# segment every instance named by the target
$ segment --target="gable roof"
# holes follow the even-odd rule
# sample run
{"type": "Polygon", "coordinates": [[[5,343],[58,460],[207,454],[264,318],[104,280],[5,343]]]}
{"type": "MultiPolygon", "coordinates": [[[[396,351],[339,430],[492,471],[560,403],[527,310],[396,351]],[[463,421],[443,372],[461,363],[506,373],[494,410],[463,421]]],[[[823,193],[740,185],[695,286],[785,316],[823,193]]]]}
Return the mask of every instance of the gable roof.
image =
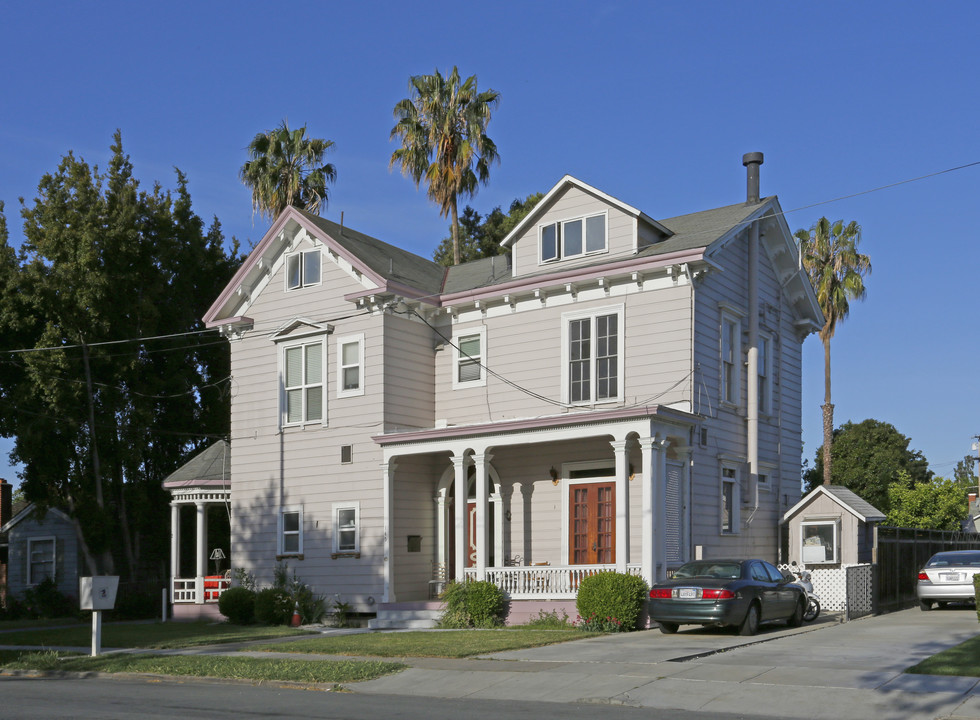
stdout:
{"type": "Polygon", "coordinates": [[[803,498],[783,515],[783,521],[788,520],[800,510],[822,494],[829,495],[840,505],[864,522],[879,522],[885,520],[886,515],[849,489],[841,485],[820,485],[803,498]]]}
{"type": "Polygon", "coordinates": [[[165,478],[162,484],[164,488],[211,486],[231,486],[230,465],[230,444],[224,440],[220,440],[194,456],[172,473],[165,478]]]}
{"type": "MultiPolygon", "coordinates": [[[[10,520],[0,528],[0,535],[5,535],[19,523],[33,514],[36,508],[35,503],[29,503],[21,507],[20,512],[15,512],[10,520]]],[[[46,512],[44,517],[46,518],[48,514],[53,514],[59,519],[66,522],[71,522],[70,517],[63,511],[57,508],[49,507],[46,512]]]]}

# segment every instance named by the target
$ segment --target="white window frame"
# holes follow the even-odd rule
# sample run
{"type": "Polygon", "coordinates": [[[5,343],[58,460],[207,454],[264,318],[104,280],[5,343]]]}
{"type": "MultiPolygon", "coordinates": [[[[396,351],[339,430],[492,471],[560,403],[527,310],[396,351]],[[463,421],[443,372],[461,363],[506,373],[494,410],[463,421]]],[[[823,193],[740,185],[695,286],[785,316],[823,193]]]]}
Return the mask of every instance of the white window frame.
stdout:
{"type": "Polygon", "coordinates": [[[720,317],[719,352],[719,388],[720,402],[724,405],[731,407],[739,407],[741,399],[741,389],[740,385],[742,361],[741,332],[741,318],[729,310],[723,309],[720,317]],[[726,335],[728,326],[733,328],[731,355],[730,359],[726,359],[726,335]],[[725,368],[731,365],[731,377],[729,378],[725,368]]]}
{"type": "Polygon", "coordinates": [[[323,272],[322,263],[322,254],[320,249],[309,249],[286,254],[284,258],[284,285],[287,292],[321,285],[323,272]],[[307,278],[307,261],[306,256],[316,253],[317,259],[317,277],[314,281],[307,278]],[[294,285],[290,285],[290,263],[297,260],[300,264],[299,269],[298,283],[294,285]]]}
{"type": "Polygon", "coordinates": [[[822,520],[802,520],[800,526],[800,549],[801,557],[800,559],[804,566],[817,565],[833,565],[839,562],[838,558],[840,551],[840,534],[837,519],[824,519],[822,520]],[[808,527],[818,527],[821,526],[828,526],[832,528],[832,544],[830,557],[823,560],[815,560],[812,556],[808,559],[805,555],[806,549],[804,545],[805,534],[808,527]]]}
{"type": "Polygon", "coordinates": [[[333,525],[333,553],[360,553],[360,505],[359,501],[353,501],[344,503],[336,503],[332,505],[333,525]],[[341,537],[340,514],[342,510],[354,510],[354,544],[353,548],[341,548],[341,537]]]}
{"type": "Polygon", "coordinates": [[[773,478],[775,477],[777,470],[777,466],[761,463],[760,462],[759,471],[757,475],[757,484],[759,489],[763,491],[771,491],[774,485],[773,478]]]}
{"type": "Polygon", "coordinates": [[[486,377],[487,353],[487,334],[485,324],[468,329],[458,330],[453,334],[452,341],[453,350],[452,359],[452,389],[461,389],[486,386],[487,381],[486,377]],[[480,364],[480,378],[468,381],[459,381],[459,371],[461,362],[468,357],[460,351],[461,341],[474,336],[479,336],[480,346],[480,354],[475,358],[480,364]]]}
{"type": "Polygon", "coordinates": [[[27,584],[33,586],[42,582],[44,578],[38,579],[33,577],[34,562],[33,555],[34,545],[44,543],[50,542],[51,546],[51,551],[50,560],[41,561],[46,565],[49,561],[51,565],[51,572],[49,577],[55,582],[57,582],[57,540],[55,536],[42,536],[44,537],[27,538],[27,584]]]}
{"type": "Polygon", "coordinates": [[[365,389],[364,359],[365,355],[365,335],[361,333],[337,338],[335,347],[337,375],[336,394],[338,398],[360,396],[364,395],[365,389]],[[355,367],[358,371],[358,387],[345,390],[344,383],[345,370],[355,367]],[[358,347],[358,357],[355,364],[345,364],[343,353],[344,346],[356,343],[358,347]]]}
{"type": "Polygon", "coordinates": [[[608,212],[604,210],[600,212],[577,216],[540,224],[538,228],[538,265],[547,264],[566,259],[570,259],[608,252],[609,242],[608,212]],[[587,250],[588,226],[588,219],[601,217],[603,221],[603,245],[601,249],[587,250]],[[582,245],[579,252],[569,253],[565,245],[566,232],[564,226],[581,221],[582,233],[581,241],[582,245]],[[554,228],[556,235],[555,241],[556,251],[553,257],[544,258],[544,235],[546,228],[554,228]]]}
{"type": "Polygon", "coordinates": [[[772,414],[773,402],[773,337],[767,333],[759,335],[758,370],[758,413],[768,416],[772,414]]]}
{"type": "Polygon", "coordinates": [[[727,465],[722,465],[719,477],[720,481],[719,508],[719,527],[721,535],[734,535],[739,533],[740,527],[739,509],[741,504],[740,499],[740,471],[737,466],[727,465]],[[724,500],[726,496],[726,485],[730,486],[731,490],[729,510],[729,528],[725,529],[725,515],[724,500]]]}
{"type": "MultiPolygon", "coordinates": [[[[328,370],[325,335],[297,337],[293,342],[281,341],[279,349],[279,357],[280,427],[299,427],[312,424],[319,424],[326,427],[328,414],[327,401],[328,370]],[[305,377],[300,385],[287,388],[286,379],[287,351],[297,348],[311,347],[319,344],[321,356],[321,378],[319,383],[307,383],[305,377]],[[288,389],[302,389],[302,420],[290,422],[288,417],[288,389]],[[307,390],[317,386],[321,388],[321,418],[307,419],[307,390]]],[[[305,376],[306,368],[304,350],[303,372],[305,376]]]]}
{"type": "Polygon", "coordinates": [[[289,506],[281,507],[278,514],[277,531],[277,557],[293,557],[302,556],[304,552],[304,537],[303,506],[289,506]],[[285,528],[284,516],[288,514],[295,514],[298,516],[298,529],[295,531],[288,531],[290,535],[296,534],[297,538],[297,545],[298,549],[293,551],[286,551],[285,546],[285,539],[287,532],[285,528]]]}
{"type": "Polygon", "coordinates": [[[620,402],[625,394],[625,375],[624,371],[625,343],[625,306],[621,304],[580,311],[563,313],[561,317],[562,326],[561,331],[561,378],[562,386],[561,395],[563,403],[584,406],[620,402]],[[617,375],[617,393],[611,397],[596,399],[597,386],[595,329],[597,316],[617,315],[617,355],[616,359],[617,375]],[[570,324],[575,321],[591,318],[590,379],[590,399],[571,401],[570,376],[571,353],[570,348],[570,324]]]}

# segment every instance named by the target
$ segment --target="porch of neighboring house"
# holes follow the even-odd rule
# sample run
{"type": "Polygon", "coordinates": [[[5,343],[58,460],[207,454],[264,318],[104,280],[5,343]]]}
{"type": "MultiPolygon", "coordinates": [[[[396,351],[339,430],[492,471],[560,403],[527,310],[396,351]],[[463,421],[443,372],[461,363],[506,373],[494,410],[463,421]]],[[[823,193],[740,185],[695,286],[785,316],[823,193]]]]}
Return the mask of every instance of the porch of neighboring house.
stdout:
{"type": "Polygon", "coordinates": [[[386,533],[385,594],[378,617],[389,608],[430,607],[447,581],[466,578],[491,581],[503,590],[510,609],[510,621],[542,611],[563,610],[574,618],[574,600],[583,578],[608,569],[642,576],[649,583],[666,577],[668,564],[680,559],[681,548],[688,546],[690,474],[689,415],[665,407],[564,416],[543,421],[504,422],[486,426],[465,426],[375,438],[384,448],[385,523],[386,533]],[[457,502],[457,487],[467,487],[466,502],[457,502]]]}
{"type": "Polygon", "coordinates": [[[170,589],[171,615],[175,620],[222,619],[217,604],[221,594],[230,587],[231,554],[229,545],[231,486],[228,474],[229,460],[228,443],[221,441],[211,446],[172,474],[164,481],[163,487],[171,493],[171,568],[170,589]],[[193,509],[193,522],[189,520],[188,508],[193,509]],[[190,541],[188,529],[193,532],[193,544],[190,541]]]}

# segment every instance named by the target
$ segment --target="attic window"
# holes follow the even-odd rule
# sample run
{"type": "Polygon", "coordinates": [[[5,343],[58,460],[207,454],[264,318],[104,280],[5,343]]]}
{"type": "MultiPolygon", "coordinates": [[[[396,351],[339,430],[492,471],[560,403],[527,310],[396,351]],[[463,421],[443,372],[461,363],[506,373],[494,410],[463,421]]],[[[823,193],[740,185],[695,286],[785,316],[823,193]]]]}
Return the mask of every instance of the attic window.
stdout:
{"type": "Polygon", "coordinates": [[[606,251],[607,247],[607,214],[603,213],[551,223],[539,227],[540,239],[540,262],[544,263],[606,251]]]}
{"type": "Polygon", "coordinates": [[[320,284],[321,278],[321,259],[319,250],[310,250],[287,255],[286,260],[286,279],[287,291],[320,284]]]}

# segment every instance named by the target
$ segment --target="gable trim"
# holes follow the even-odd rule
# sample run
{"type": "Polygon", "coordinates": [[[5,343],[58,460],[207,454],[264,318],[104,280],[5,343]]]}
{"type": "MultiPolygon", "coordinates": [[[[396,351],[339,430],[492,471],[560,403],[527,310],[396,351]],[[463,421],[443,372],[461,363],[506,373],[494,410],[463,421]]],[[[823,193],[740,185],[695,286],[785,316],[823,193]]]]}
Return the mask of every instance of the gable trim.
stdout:
{"type": "MultiPolygon", "coordinates": [[[[5,534],[11,529],[32,514],[36,507],[35,503],[31,503],[25,507],[16,515],[0,528],[0,534],[5,534]]],[[[55,514],[65,521],[71,522],[71,518],[64,512],[57,508],[49,507],[47,512],[55,514]]]]}

